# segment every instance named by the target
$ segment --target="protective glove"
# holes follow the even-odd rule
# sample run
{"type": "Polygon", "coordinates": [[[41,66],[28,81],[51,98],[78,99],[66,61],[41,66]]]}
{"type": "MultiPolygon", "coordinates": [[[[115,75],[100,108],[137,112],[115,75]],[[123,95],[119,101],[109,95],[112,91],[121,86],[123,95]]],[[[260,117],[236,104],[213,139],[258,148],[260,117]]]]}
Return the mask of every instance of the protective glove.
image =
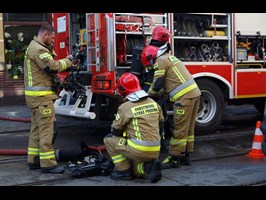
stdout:
{"type": "Polygon", "coordinates": [[[160,91],[155,94],[149,94],[149,97],[153,99],[154,101],[158,102],[161,97],[162,99],[165,93],[165,91],[163,88],[159,90],[160,91]]]}
{"type": "Polygon", "coordinates": [[[65,58],[68,58],[72,63],[74,59],[73,55],[69,55],[65,58]]]}
{"type": "Polygon", "coordinates": [[[159,97],[163,96],[165,94],[165,90],[166,89],[162,88],[158,91],[157,96],[159,97]]]}

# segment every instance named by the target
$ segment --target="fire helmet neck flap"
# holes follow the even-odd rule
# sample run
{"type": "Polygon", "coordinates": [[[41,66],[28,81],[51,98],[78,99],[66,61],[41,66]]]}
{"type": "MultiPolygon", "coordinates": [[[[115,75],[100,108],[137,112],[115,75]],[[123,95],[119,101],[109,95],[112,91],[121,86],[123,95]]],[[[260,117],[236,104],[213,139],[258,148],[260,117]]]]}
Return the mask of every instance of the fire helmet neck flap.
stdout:
{"type": "Polygon", "coordinates": [[[159,47],[158,51],[157,52],[157,57],[158,57],[165,53],[168,49],[168,43],[164,44],[163,46],[159,47]]]}

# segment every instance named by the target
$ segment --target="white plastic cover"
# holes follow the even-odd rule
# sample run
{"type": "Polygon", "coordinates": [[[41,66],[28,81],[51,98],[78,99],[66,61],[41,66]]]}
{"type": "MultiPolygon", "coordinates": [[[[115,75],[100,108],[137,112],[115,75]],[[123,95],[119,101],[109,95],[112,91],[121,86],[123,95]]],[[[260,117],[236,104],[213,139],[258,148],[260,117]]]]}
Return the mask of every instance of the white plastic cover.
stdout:
{"type": "Polygon", "coordinates": [[[239,30],[241,35],[257,35],[258,30],[260,33],[260,35],[266,35],[266,13],[235,13],[235,32],[236,34],[239,30]]]}

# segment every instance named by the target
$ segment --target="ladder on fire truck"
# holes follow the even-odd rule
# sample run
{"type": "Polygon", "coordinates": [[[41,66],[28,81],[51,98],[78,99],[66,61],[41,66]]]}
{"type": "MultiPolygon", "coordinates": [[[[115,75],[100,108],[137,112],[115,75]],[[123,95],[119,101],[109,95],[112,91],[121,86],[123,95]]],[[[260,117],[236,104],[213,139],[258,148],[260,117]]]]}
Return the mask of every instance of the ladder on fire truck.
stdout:
{"type": "Polygon", "coordinates": [[[100,71],[100,50],[99,45],[100,47],[99,36],[99,13],[86,13],[86,21],[87,41],[87,58],[88,56],[87,70],[90,71],[92,66],[96,66],[96,70],[97,72],[100,71]]]}

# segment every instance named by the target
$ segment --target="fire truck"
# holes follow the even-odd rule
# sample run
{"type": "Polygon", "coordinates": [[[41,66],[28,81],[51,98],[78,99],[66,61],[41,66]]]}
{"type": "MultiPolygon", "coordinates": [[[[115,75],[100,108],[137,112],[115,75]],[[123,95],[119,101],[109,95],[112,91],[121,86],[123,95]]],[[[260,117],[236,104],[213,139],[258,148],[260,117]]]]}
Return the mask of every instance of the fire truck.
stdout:
{"type": "MultiPolygon", "coordinates": [[[[55,102],[56,114],[85,118],[92,120],[112,120],[120,103],[120,98],[115,93],[116,80],[123,72],[141,73],[141,62],[140,57],[142,49],[150,43],[152,31],[156,26],[166,26],[170,31],[172,36],[169,40],[172,48],[171,53],[184,62],[200,88],[201,92],[200,104],[196,120],[196,133],[211,133],[218,130],[224,118],[224,110],[226,105],[253,104],[258,111],[263,112],[266,93],[266,78],[264,44],[266,36],[266,25],[265,21],[266,13],[53,13],[53,22],[58,33],[54,44],[54,48],[59,58],[78,53],[80,64],[79,70],[57,74],[66,83],[59,94],[60,98],[55,102]]],[[[172,112],[169,105],[168,115],[170,120],[172,112]]]]}

